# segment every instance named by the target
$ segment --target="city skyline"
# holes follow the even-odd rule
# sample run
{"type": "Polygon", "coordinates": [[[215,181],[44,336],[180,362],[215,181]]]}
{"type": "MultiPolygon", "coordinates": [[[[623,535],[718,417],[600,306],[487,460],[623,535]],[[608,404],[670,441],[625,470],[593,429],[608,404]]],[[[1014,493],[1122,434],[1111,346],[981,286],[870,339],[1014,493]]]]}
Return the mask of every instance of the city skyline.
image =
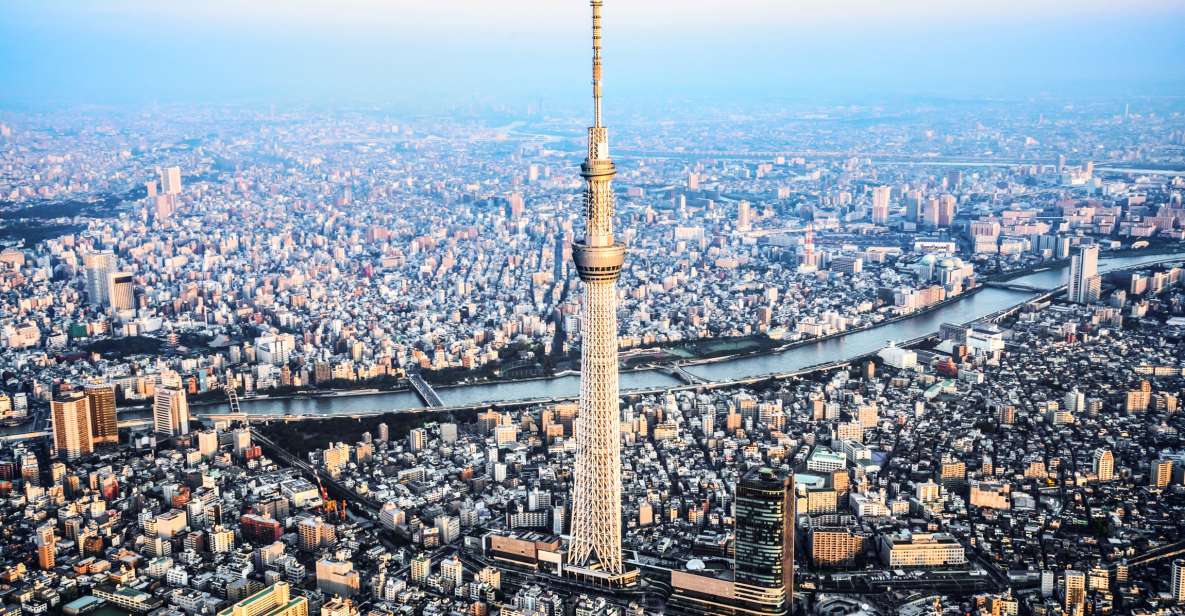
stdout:
{"type": "Polygon", "coordinates": [[[0,20],[0,172],[0,616],[460,616],[1140,616],[1185,614],[1185,103],[1177,2],[935,2],[525,0],[521,3],[273,0],[189,4],[119,0],[5,5],[0,20]]]}

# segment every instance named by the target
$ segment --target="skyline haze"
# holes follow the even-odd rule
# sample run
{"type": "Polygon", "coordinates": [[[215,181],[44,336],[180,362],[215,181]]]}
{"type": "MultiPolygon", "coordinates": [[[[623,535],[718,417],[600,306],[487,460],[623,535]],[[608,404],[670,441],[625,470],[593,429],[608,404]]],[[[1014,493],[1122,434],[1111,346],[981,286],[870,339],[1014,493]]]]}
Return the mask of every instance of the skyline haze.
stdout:
{"type": "MultiPolygon", "coordinates": [[[[580,100],[586,80],[569,69],[588,52],[579,17],[587,3],[527,1],[504,5],[448,0],[431,4],[354,1],[329,9],[310,2],[234,4],[216,1],[199,7],[138,2],[5,5],[0,27],[0,54],[11,68],[0,75],[0,107],[35,108],[50,104],[236,103],[395,104],[517,104],[540,100],[565,106],[580,100]]],[[[880,101],[888,97],[930,96],[954,98],[1064,96],[1122,97],[1177,95],[1185,81],[1185,43],[1172,31],[1185,13],[1180,3],[1150,0],[1116,8],[1105,2],[973,3],[901,2],[888,9],[864,0],[840,8],[814,1],[790,5],[762,0],[693,0],[676,14],[654,1],[609,4],[606,10],[620,25],[607,36],[614,52],[605,61],[616,69],[607,85],[627,106],[675,97],[743,104],[788,100],[880,101]]]]}

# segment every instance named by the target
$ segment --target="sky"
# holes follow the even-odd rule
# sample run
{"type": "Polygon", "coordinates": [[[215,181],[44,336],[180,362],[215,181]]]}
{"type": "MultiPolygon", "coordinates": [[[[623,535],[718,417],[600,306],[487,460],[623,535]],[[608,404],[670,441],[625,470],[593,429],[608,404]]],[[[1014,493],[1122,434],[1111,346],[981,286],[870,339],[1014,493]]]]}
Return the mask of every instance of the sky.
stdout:
{"type": "MultiPolygon", "coordinates": [[[[238,103],[389,104],[393,105],[570,104],[588,95],[589,7],[583,0],[199,0],[8,0],[0,6],[0,105],[35,109],[65,104],[238,103]]],[[[1185,39],[1178,26],[1185,21],[1184,0],[605,0],[605,94],[626,106],[665,100],[768,103],[822,100],[856,103],[905,96],[1024,99],[1042,95],[1074,97],[1185,95],[1185,39]]]]}

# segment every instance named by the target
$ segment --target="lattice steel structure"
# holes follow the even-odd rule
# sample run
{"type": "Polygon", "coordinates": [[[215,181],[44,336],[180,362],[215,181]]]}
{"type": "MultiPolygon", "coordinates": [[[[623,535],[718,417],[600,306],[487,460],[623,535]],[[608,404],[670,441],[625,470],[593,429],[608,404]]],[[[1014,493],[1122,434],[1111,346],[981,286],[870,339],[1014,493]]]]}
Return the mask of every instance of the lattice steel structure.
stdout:
{"type": "Polygon", "coordinates": [[[569,564],[597,570],[612,576],[625,573],[621,544],[621,496],[620,419],[618,393],[618,349],[616,307],[616,284],[624,259],[624,245],[615,241],[613,232],[614,200],[611,184],[616,168],[609,156],[607,130],[601,123],[601,0],[591,0],[592,14],[594,124],[588,130],[588,154],[580,169],[586,185],[583,203],[586,225],[584,238],[573,243],[573,258],[578,274],[584,283],[582,307],[582,355],[580,408],[576,430],[577,442],[572,530],[568,556],[569,564]]]}

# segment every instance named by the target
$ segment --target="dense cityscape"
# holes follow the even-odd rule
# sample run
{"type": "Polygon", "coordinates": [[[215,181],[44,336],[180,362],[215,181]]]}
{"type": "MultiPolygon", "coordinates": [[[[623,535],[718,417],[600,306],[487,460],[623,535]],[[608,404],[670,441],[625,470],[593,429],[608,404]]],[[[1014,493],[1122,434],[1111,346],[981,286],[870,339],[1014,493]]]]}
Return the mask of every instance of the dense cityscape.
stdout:
{"type": "Polygon", "coordinates": [[[1021,615],[1185,615],[1185,105],[1179,97],[1055,97],[967,101],[915,98],[888,104],[682,105],[616,114],[611,92],[602,99],[602,0],[591,0],[592,77],[589,108],[476,104],[428,115],[379,106],[165,105],[0,111],[0,615],[270,616],[1021,615]]]}

